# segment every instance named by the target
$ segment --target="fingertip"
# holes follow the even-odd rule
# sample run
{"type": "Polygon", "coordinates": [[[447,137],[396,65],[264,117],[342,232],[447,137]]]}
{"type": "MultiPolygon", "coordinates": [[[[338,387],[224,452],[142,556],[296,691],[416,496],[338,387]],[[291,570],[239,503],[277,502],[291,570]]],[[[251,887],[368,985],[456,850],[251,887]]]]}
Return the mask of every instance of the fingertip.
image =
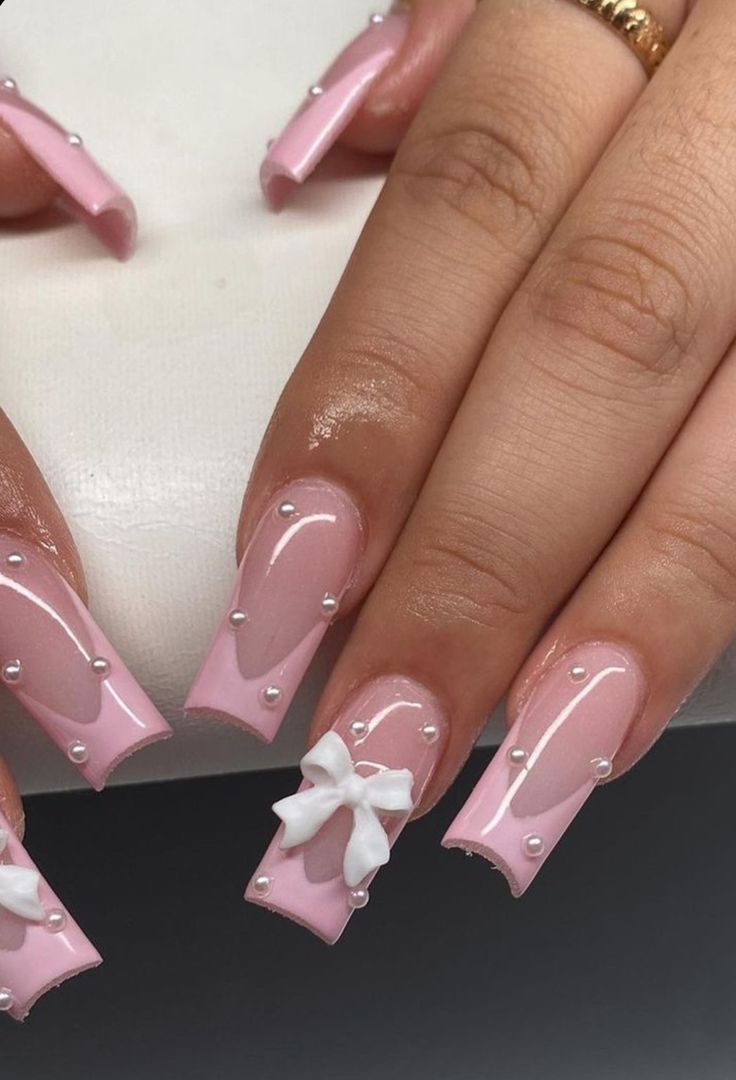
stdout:
{"type": "Polygon", "coordinates": [[[18,789],[6,763],[0,757],[0,814],[4,815],[18,838],[22,840],[25,829],[25,820],[23,808],[18,789]]]}
{"type": "Polygon", "coordinates": [[[476,6],[476,0],[413,0],[394,8],[395,13],[407,12],[410,20],[406,38],[397,56],[376,81],[360,110],[342,135],[341,143],[350,148],[373,154],[387,154],[396,150],[408,127],[476,6]]]}
{"type": "Polygon", "coordinates": [[[0,219],[12,220],[25,217],[46,209],[53,201],[58,193],[57,185],[31,157],[21,145],[13,133],[0,124],[0,219]]]}

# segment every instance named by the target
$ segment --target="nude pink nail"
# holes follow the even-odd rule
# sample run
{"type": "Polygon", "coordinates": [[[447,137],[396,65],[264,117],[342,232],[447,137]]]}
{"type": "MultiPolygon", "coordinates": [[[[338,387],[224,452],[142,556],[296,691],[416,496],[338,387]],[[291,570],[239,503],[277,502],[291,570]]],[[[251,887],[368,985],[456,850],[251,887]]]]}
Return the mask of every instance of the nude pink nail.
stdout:
{"type": "Polygon", "coordinates": [[[273,805],[282,823],[246,890],[245,899],[300,923],[330,945],[337,941],[354,911],[365,906],[369,899],[368,888],[379,868],[388,861],[390,851],[426,787],[442,755],[449,728],[439,703],[427,689],[411,679],[388,675],[370,682],[353,697],[328,733],[301,759],[304,780],[296,794],[273,805]]]}
{"type": "Polygon", "coordinates": [[[0,679],[94,788],[100,790],[116,765],[137,749],[169,736],[172,732],[95,623],[82,601],[37,547],[3,533],[0,537],[0,679]]]}
{"type": "Polygon", "coordinates": [[[342,489],[321,480],[299,480],[282,489],[269,504],[243,557],[229,605],[184,706],[189,713],[203,713],[239,724],[269,743],[274,739],[290,703],[354,575],[362,545],[361,519],[354,505],[342,489]]]}
{"type": "Polygon", "coordinates": [[[612,774],[615,757],[635,719],[640,715],[647,693],[646,680],[635,658],[625,648],[609,643],[587,643],[571,651],[545,673],[530,694],[510,732],[443,839],[444,847],[456,847],[485,856],[505,874],[513,895],[519,896],[527,889],[544,862],[598,784],[612,774]]]}
{"type": "Polygon", "coordinates": [[[121,260],[129,258],[135,246],[137,223],[135,208],[129,197],[96,163],[84,149],[80,137],[63,129],[58,123],[20,95],[14,79],[0,78],[0,123],[15,136],[31,157],[61,188],[60,201],[66,210],[81,221],[121,260]]]}
{"type": "Polygon", "coordinates": [[[5,1012],[17,1020],[22,1020],[41,996],[67,979],[101,963],[101,957],[42,877],[4,816],[0,812],[0,1012],[5,1012]]]}
{"type": "Polygon", "coordinates": [[[372,15],[369,27],[350,43],[316,84],[311,87],[306,100],[289,122],[282,134],[270,145],[260,171],[261,185],[267,201],[273,209],[279,209],[295,186],[303,182],[335,143],[361,107],[376,79],[397,54],[405,38],[409,24],[409,17],[403,14],[372,15]]]}

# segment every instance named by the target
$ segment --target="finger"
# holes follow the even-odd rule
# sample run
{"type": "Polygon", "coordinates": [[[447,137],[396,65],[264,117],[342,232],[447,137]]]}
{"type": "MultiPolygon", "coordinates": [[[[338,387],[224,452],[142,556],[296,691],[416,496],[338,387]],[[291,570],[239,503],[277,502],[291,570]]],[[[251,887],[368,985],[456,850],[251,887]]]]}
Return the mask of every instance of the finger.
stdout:
{"type": "Polygon", "coordinates": [[[372,14],[367,28],[341,52],[323,76],[310,88],[307,97],[279,137],[270,146],[261,167],[261,182],[265,197],[273,209],[279,209],[296,185],[303,182],[337,141],[370,153],[386,153],[394,151],[474,8],[476,0],[413,0],[395,4],[388,15],[372,14]]]}
{"type": "Polygon", "coordinates": [[[66,131],[47,115],[22,96],[15,81],[7,76],[0,80],[0,219],[11,219],[26,216],[46,208],[56,201],[82,222],[120,259],[128,258],[134,250],[137,229],[135,207],[123,190],[101,170],[84,148],[80,136],[66,131]]]}
{"type": "Polygon", "coordinates": [[[0,814],[9,824],[18,837],[22,839],[25,826],[25,820],[21,800],[14,780],[6,762],[0,757],[0,814]]]}
{"type": "Polygon", "coordinates": [[[238,540],[238,555],[250,544],[225,617],[189,696],[186,708],[231,719],[272,740],[302,675],[337,608],[347,613],[360,601],[382,567],[431,464],[495,322],[536,254],[645,82],[640,66],[619,41],[576,5],[560,2],[519,5],[502,0],[480,7],[403,144],[382,195],[324,319],[282,397],[265,438],[245,501],[238,540]]]}
{"type": "Polygon", "coordinates": [[[78,556],[65,523],[35,463],[6,416],[0,415],[0,679],[94,788],[101,789],[114,767],[136,749],[168,736],[171,731],[99,629],[79,595],[83,580],[78,556]]]}
{"type": "Polygon", "coordinates": [[[584,581],[516,678],[510,701],[511,731],[449,831],[444,844],[479,852],[503,869],[516,896],[527,887],[598,783],[630,767],[651,745],[679,706],[718,658],[736,632],[736,497],[732,483],[736,465],[736,355],[733,350],[725,366],[720,369],[624,527],[584,581]]]}

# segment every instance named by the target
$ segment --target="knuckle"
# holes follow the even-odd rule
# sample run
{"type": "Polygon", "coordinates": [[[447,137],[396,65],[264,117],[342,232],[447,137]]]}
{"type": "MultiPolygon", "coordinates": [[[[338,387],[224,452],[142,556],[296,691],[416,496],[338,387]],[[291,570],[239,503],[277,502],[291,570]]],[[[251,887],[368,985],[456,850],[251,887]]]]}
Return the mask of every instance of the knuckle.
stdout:
{"type": "Polygon", "coordinates": [[[393,184],[401,185],[407,198],[425,215],[438,212],[451,213],[501,238],[511,229],[515,235],[528,229],[538,230],[544,201],[542,176],[528,138],[511,129],[504,130],[499,118],[494,128],[486,112],[476,125],[466,120],[461,128],[451,123],[445,129],[429,133],[410,141],[398,155],[391,176],[393,184]]]}
{"type": "Polygon", "coordinates": [[[645,534],[649,549],[659,561],[664,563],[668,573],[681,587],[690,583],[699,595],[704,589],[719,602],[733,605],[736,601],[736,515],[704,506],[696,500],[686,510],[683,505],[662,505],[650,513],[645,523],[645,534]]]}
{"type": "Polygon", "coordinates": [[[507,630],[509,623],[528,619],[539,602],[541,591],[535,554],[527,540],[518,537],[519,529],[507,532],[478,507],[479,497],[456,495],[433,512],[431,521],[427,523],[413,561],[409,602],[416,615],[435,621],[439,617],[446,623],[473,623],[488,631],[507,630]]]}
{"type": "Polygon", "coordinates": [[[664,220],[664,213],[641,205],[620,206],[616,221],[594,233],[579,236],[568,244],[525,291],[533,320],[545,331],[574,345],[593,344],[589,362],[610,367],[611,356],[620,363],[624,379],[632,375],[657,381],[678,375],[687,360],[700,324],[707,291],[702,287],[698,259],[678,235],[675,223],[664,220]]]}

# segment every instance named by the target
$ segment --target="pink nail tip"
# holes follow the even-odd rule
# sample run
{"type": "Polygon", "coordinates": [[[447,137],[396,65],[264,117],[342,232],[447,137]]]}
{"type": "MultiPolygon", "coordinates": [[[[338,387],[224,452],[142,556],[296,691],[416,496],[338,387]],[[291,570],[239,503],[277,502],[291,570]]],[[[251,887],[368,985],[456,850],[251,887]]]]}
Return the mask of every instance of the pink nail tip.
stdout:
{"type": "Polygon", "coordinates": [[[392,676],[373,680],[355,695],[334,725],[303,758],[301,765],[304,779],[297,793],[273,805],[282,823],[247,888],[245,899],[282,915],[307,928],[330,945],[338,940],[353,912],[367,906],[369,887],[379,868],[388,861],[390,851],[422,795],[445,749],[448,726],[439,704],[426,688],[407,678],[392,676]]]}
{"type": "Polygon", "coordinates": [[[5,818],[0,812],[0,1013],[4,1012],[17,1020],[22,1020],[41,996],[69,978],[101,963],[100,956],[42,877],[5,818]]]}
{"type": "Polygon", "coordinates": [[[121,260],[127,259],[134,251],[137,229],[137,215],[132,201],[112,179],[106,175],[84,148],[80,137],[63,129],[50,117],[21,96],[13,79],[0,79],[0,123],[15,136],[31,157],[61,188],[60,200],[67,211],[80,220],[121,260]]]}
{"type": "Polygon", "coordinates": [[[205,714],[240,725],[269,743],[274,739],[292,699],[354,575],[362,546],[361,518],[352,502],[340,488],[321,480],[299,480],[280,491],[269,504],[243,557],[228,607],[184,706],[189,713],[205,714]]]}
{"type": "Polygon", "coordinates": [[[443,847],[456,847],[485,856],[504,873],[514,896],[521,896],[597,785],[612,774],[614,759],[632,725],[641,712],[647,694],[646,681],[638,663],[626,649],[606,642],[582,645],[563,657],[542,677],[522,707],[518,719],[443,839],[443,847]]]}
{"type": "Polygon", "coordinates": [[[260,178],[264,196],[272,209],[280,209],[295,186],[303,183],[338,139],[363,104],[375,80],[395,57],[404,41],[409,23],[408,15],[390,14],[370,21],[368,28],[352,41],[338,57],[319,81],[310,88],[303,104],[289,122],[282,134],[270,144],[260,171],[260,178]]]}
{"type": "Polygon", "coordinates": [[[0,538],[0,679],[94,788],[100,790],[116,765],[139,748],[169,736],[171,730],[121,661],[75,592],[36,546],[3,534],[0,538]]]}

